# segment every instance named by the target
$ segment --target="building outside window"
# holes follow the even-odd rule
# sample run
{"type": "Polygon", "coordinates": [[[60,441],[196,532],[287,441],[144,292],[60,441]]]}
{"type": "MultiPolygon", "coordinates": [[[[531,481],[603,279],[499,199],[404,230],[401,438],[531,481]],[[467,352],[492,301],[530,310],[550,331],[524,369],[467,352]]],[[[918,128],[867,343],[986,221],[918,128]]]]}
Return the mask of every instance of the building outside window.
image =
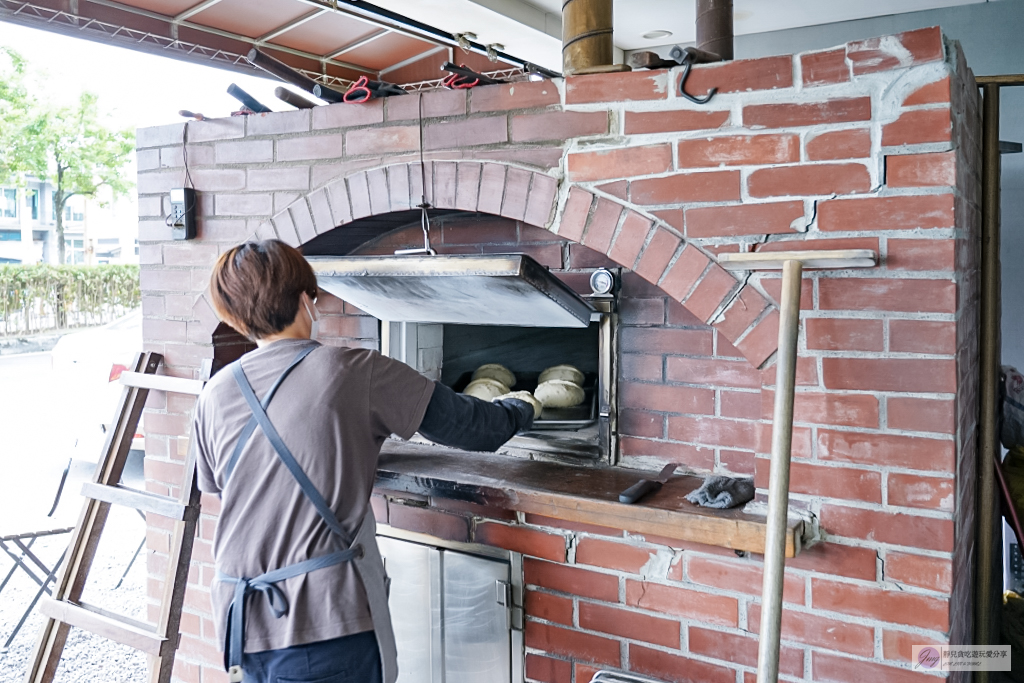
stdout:
{"type": "MultiPolygon", "coordinates": [[[[65,203],[62,216],[66,264],[96,265],[138,262],[137,244],[138,224],[137,212],[130,198],[113,202],[107,191],[94,199],[72,194],[65,203]]],[[[55,192],[52,183],[24,174],[15,188],[12,181],[6,187],[0,182],[0,263],[57,263],[60,243],[56,234],[55,192]]]]}
{"type": "MultiPolygon", "coordinates": [[[[84,221],[84,202],[78,197],[72,197],[65,203],[64,210],[64,222],[80,222],[84,221]]],[[[56,221],[56,192],[51,192],[51,220],[56,221]]]]}
{"type": "Polygon", "coordinates": [[[78,265],[84,264],[85,260],[84,241],[81,237],[76,239],[65,239],[65,259],[67,264],[78,265]]]}
{"type": "Polygon", "coordinates": [[[17,190],[13,188],[3,188],[2,193],[2,197],[0,197],[0,217],[5,218],[18,218],[17,205],[17,190]]]}
{"type": "Polygon", "coordinates": [[[119,258],[121,254],[120,240],[117,238],[101,238],[96,240],[95,257],[97,264],[109,264],[114,260],[119,258]]]}

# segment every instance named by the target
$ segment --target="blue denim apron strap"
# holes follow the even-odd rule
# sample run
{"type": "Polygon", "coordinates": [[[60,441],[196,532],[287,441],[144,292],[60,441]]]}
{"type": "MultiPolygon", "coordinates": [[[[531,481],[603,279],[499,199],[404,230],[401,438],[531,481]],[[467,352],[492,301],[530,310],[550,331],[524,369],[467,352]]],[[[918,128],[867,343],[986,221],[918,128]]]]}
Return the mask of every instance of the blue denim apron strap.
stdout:
{"type": "Polygon", "coordinates": [[[341,564],[361,557],[363,553],[362,547],[356,546],[344,550],[292,564],[280,569],[270,571],[250,579],[234,577],[218,572],[215,580],[234,584],[233,596],[229,606],[227,622],[225,628],[225,642],[224,646],[225,668],[229,673],[232,681],[241,679],[241,666],[244,647],[245,601],[250,593],[258,592],[267,596],[272,612],[277,619],[288,613],[289,603],[284,593],[276,584],[281,581],[299,576],[317,570],[341,564]]]}
{"type": "MultiPolygon", "coordinates": [[[[230,478],[242,451],[254,432],[258,424],[254,414],[245,425],[236,444],[235,448],[227,462],[225,476],[225,487],[230,478]]],[[[284,380],[297,365],[310,353],[318,347],[318,345],[309,345],[301,350],[290,363],[271,387],[261,403],[264,410],[268,407],[276,392],[284,380]]],[[[239,359],[236,363],[241,364],[239,359]]]]}
{"type": "Polygon", "coordinates": [[[245,399],[264,434],[268,439],[279,457],[288,469],[306,496],[315,507],[319,515],[331,530],[348,545],[350,540],[348,535],[341,526],[330,507],[295,459],[267,415],[265,410],[255,395],[240,363],[232,368],[234,376],[245,399]]]}

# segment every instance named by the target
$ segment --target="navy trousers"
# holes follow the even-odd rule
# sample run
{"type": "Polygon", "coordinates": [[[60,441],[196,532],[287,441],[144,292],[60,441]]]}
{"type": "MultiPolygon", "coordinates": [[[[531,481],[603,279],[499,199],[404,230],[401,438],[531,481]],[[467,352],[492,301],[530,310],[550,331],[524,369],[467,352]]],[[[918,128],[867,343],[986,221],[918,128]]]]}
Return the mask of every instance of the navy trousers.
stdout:
{"type": "Polygon", "coordinates": [[[326,641],[243,655],[244,683],[381,683],[382,679],[380,656],[374,632],[368,631],[326,641]]]}

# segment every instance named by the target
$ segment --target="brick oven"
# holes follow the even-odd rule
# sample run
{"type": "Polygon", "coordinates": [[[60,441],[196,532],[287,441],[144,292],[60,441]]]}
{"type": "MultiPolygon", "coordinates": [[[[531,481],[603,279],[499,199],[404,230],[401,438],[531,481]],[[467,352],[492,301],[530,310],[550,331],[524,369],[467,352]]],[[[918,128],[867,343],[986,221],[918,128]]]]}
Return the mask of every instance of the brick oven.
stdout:
{"type": "MultiPolygon", "coordinates": [[[[165,221],[168,189],[184,184],[183,123],[138,131],[141,281],[146,348],[164,354],[166,373],[194,377],[206,359],[229,362],[250,347],[215,317],[204,293],[211,264],[222,250],[245,239],[276,237],[319,254],[385,254],[423,244],[416,208],[423,194],[435,209],[430,240],[440,254],[528,254],[578,294],[588,295],[594,269],[609,268],[622,283],[615,302],[615,435],[598,458],[425,453],[423,444],[388,444],[372,504],[385,533],[439,548],[504,558],[513,573],[513,679],[545,683],[586,683],[597,669],[622,669],[669,681],[738,683],[755,679],[764,519],[757,509],[710,512],[688,506],[670,486],[640,506],[620,506],[609,493],[668,462],[682,462],[694,472],[754,475],[762,499],[767,482],[780,280],[769,274],[732,275],[717,264],[716,255],[729,251],[868,248],[880,254],[879,268],[805,275],[795,420],[781,671],[785,679],[841,682],[926,680],[909,668],[912,644],[971,642],[976,438],[980,122],[976,84],[958,46],[935,27],[814,52],[695,66],[685,87],[695,96],[719,89],[706,106],[679,97],[680,69],[572,76],[562,80],[495,85],[187,124],[187,161],[199,198],[199,237],[176,243],[165,221]],[[418,158],[423,130],[424,176],[418,158]]],[[[183,683],[225,681],[210,611],[211,537],[219,501],[206,497],[194,555],[175,676],[183,683]]],[[[187,447],[189,402],[154,392],[145,413],[147,487],[163,493],[179,476],[187,447]]],[[[403,332],[336,297],[320,299],[324,343],[395,349],[403,332]]],[[[166,558],[168,526],[149,518],[150,593],[155,603],[166,558]]],[[[415,330],[414,356],[430,371],[431,329],[415,330]]]]}

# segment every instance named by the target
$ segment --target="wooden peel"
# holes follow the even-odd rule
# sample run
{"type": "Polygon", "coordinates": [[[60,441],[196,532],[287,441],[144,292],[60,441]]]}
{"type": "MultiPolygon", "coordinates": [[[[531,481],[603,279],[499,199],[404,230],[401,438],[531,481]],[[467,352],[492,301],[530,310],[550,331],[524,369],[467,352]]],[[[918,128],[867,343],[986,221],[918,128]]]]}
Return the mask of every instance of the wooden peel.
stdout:
{"type": "Polygon", "coordinates": [[[718,256],[719,265],[729,270],[782,270],[782,292],[780,298],[779,342],[776,363],[776,386],[774,407],[762,600],[757,679],[757,683],[776,683],[778,679],[781,630],[782,600],[785,559],[785,537],[788,507],[795,383],[802,273],[804,268],[821,269],[873,268],[877,262],[876,253],[870,250],[835,250],[831,251],[798,251],[727,253],[718,256]]]}

